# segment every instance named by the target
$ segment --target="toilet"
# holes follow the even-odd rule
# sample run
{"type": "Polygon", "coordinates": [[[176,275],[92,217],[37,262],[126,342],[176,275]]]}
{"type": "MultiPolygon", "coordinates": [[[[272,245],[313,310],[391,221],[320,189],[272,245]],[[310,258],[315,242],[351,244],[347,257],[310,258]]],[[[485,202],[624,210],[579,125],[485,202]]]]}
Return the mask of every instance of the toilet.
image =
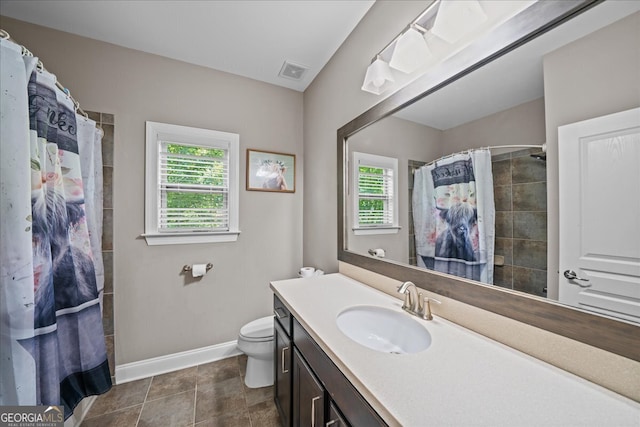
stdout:
{"type": "Polygon", "coordinates": [[[250,388],[258,388],[273,385],[274,379],[274,320],[273,316],[268,316],[252,321],[243,326],[240,331],[237,344],[238,349],[247,355],[247,365],[245,379],[246,386],[250,388]]]}

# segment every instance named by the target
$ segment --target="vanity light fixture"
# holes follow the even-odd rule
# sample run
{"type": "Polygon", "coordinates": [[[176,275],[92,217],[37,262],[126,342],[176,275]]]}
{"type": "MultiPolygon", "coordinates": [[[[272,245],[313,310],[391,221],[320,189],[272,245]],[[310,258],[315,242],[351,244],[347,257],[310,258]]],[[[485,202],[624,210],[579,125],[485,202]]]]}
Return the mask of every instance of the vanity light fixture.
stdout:
{"type": "MultiPolygon", "coordinates": [[[[408,74],[426,70],[427,67],[447,58],[458,51],[481,33],[486,31],[509,13],[514,13],[536,0],[522,0],[518,2],[486,2],[483,8],[479,0],[436,0],[399,34],[378,53],[367,69],[362,90],[378,95],[396,86],[392,69],[408,74]]],[[[398,77],[398,85],[407,79],[398,77]]]]}
{"type": "Polygon", "coordinates": [[[446,1],[442,0],[440,5],[431,31],[433,34],[450,43],[455,43],[478,28],[481,24],[487,20],[487,16],[484,12],[478,0],[452,1],[446,1]]]}
{"type": "Polygon", "coordinates": [[[383,60],[381,56],[377,55],[373,62],[369,66],[367,69],[363,86],[362,85],[362,90],[379,95],[390,87],[395,80],[388,63],[383,60]]]}
{"type": "Polygon", "coordinates": [[[405,32],[398,37],[395,46],[389,66],[402,72],[409,74],[415,71],[423,65],[432,56],[430,50],[424,37],[425,29],[421,29],[418,25],[412,24],[405,32]]]}

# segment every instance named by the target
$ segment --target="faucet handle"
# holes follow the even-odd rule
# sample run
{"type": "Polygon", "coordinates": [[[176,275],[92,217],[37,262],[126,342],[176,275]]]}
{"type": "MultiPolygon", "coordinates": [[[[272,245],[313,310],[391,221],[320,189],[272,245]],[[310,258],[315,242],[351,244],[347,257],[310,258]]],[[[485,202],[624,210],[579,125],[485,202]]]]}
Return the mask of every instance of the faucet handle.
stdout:
{"type": "Polygon", "coordinates": [[[422,318],[425,320],[432,320],[433,318],[431,310],[430,302],[434,302],[438,304],[442,303],[438,300],[433,298],[425,297],[424,298],[422,301],[422,309],[420,313],[422,314],[422,318]]]}
{"type": "Polygon", "coordinates": [[[407,310],[412,310],[414,305],[414,304],[411,293],[408,289],[404,293],[404,302],[402,308],[402,309],[407,310]]]}

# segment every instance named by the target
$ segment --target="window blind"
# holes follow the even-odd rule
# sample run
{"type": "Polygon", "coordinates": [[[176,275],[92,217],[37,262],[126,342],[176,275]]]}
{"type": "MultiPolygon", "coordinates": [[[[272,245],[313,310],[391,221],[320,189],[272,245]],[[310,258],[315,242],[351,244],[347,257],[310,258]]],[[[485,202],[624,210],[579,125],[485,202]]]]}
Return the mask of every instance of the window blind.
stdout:
{"type": "Polygon", "coordinates": [[[229,230],[229,153],[227,149],[165,142],[161,142],[158,167],[159,179],[158,232],[212,232],[229,230]]]}
{"type": "Polygon", "coordinates": [[[358,171],[358,196],[359,200],[358,209],[358,227],[367,227],[394,226],[394,173],[393,168],[370,166],[360,163],[358,171]]]}

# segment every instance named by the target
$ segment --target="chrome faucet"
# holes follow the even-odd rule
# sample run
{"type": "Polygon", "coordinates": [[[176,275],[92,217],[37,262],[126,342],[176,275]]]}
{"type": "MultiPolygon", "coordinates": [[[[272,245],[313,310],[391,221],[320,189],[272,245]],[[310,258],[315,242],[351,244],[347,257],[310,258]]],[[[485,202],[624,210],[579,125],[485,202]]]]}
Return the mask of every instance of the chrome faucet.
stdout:
{"type": "Polygon", "coordinates": [[[417,288],[413,282],[408,281],[405,282],[397,289],[399,293],[404,294],[404,304],[401,308],[415,315],[418,302],[418,293],[417,288]],[[414,289],[412,294],[411,289],[414,289]]]}
{"type": "Polygon", "coordinates": [[[404,294],[404,302],[402,309],[425,320],[432,320],[433,316],[431,310],[430,301],[438,304],[442,303],[434,298],[424,297],[422,293],[417,291],[417,288],[414,283],[407,281],[398,287],[397,291],[402,294],[404,294]]]}

